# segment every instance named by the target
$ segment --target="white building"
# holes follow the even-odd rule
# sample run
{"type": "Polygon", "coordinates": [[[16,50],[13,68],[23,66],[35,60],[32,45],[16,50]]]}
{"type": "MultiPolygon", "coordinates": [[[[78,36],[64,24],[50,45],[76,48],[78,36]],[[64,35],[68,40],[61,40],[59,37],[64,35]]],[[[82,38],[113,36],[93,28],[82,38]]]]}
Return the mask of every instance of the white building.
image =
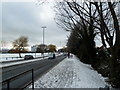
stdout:
{"type": "Polygon", "coordinates": [[[0,51],[0,53],[8,53],[9,49],[5,48],[1,48],[0,51]]]}
{"type": "Polygon", "coordinates": [[[38,45],[33,45],[35,46],[31,46],[31,52],[36,52],[37,50],[38,45]]]}

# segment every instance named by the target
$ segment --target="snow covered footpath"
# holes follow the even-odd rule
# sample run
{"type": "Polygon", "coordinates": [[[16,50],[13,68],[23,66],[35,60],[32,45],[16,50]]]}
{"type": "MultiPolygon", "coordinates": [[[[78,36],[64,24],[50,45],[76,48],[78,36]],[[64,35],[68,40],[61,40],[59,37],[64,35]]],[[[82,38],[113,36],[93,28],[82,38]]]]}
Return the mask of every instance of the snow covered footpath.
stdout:
{"type": "MultiPolygon", "coordinates": [[[[95,71],[93,69],[90,65],[84,64],[82,62],[81,63],[77,57],[73,56],[72,58],[67,58],[65,59],[57,65],[47,73],[45,74],[35,82],[34,87],[37,88],[96,88],[105,87],[107,83],[105,82],[103,77],[95,71]]],[[[33,86],[28,87],[30,88],[33,86]]]]}

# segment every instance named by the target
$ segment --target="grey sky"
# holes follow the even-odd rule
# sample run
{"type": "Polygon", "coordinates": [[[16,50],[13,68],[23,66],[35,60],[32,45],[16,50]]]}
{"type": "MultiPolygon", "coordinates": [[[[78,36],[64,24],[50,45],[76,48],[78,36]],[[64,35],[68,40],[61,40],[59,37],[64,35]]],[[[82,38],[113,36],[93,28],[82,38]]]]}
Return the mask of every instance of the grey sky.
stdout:
{"type": "Polygon", "coordinates": [[[67,39],[68,32],[65,31],[57,27],[56,22],[55,24],[54,17],[55,15],[52,7],[53,5],[53,3],[51,2],[40,5],[37,4],[33,2],[3,2],[2,5],[2,40],[7,42],[8,45],[10,45],[10,43],[16,39],[21,36],[27,36],[29,39],[29,46],[42,43],[42,26],[46,26],[47,28],[45,30],[45,43],[48,44],[54,44],[58,46],[64,46],[67,39]]]}

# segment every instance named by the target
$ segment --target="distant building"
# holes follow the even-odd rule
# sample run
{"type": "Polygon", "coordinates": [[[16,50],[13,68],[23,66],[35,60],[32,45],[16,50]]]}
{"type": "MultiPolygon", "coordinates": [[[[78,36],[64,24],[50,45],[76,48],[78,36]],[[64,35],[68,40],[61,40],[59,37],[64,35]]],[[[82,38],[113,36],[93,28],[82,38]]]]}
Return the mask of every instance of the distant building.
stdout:
{"type": "Polygon", "coordinates": [[[5,48],[1,48],[0,51],[0,53],[8,53],[9,49],[5,48]]]}
{"type": "Polygon", "coordinates": [[[33,45],[35,46],[31,46],[31,52],[36,52],[38,47],[38,45],[33,45]]]}

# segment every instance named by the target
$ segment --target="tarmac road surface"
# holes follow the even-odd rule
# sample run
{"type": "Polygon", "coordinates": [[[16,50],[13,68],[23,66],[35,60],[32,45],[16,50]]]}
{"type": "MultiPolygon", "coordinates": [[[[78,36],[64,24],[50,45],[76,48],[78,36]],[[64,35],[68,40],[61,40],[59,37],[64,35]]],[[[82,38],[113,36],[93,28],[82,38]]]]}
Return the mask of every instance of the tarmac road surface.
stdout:
{"type": "MultiPolygon", "coordinates": [[[[29,70],[32,69],[34,70],[34,80],[36,80],[38,78],[53,67],[54,66],[64,59],[66,56],[64,55],[59,55],[61,56],[57,56],[56,59],[45,59],[32,62],[22,64],[18,65],[9,66],[4,68],[2,68],[2,81],[3,81],[12,77],[16,75],[29,70]]],[[[31,77],[32,79],[32,75],[31,71],[27,73],[22,75],[17,78],[14,79],[10,81],[10,83],[9,87],[12,88],[22,88],[26,85],[32,80],[31,77]]],[[[2,89],[7,88],[7,83],[2,83],[2,88],[4,88],[2,89]]]]}

